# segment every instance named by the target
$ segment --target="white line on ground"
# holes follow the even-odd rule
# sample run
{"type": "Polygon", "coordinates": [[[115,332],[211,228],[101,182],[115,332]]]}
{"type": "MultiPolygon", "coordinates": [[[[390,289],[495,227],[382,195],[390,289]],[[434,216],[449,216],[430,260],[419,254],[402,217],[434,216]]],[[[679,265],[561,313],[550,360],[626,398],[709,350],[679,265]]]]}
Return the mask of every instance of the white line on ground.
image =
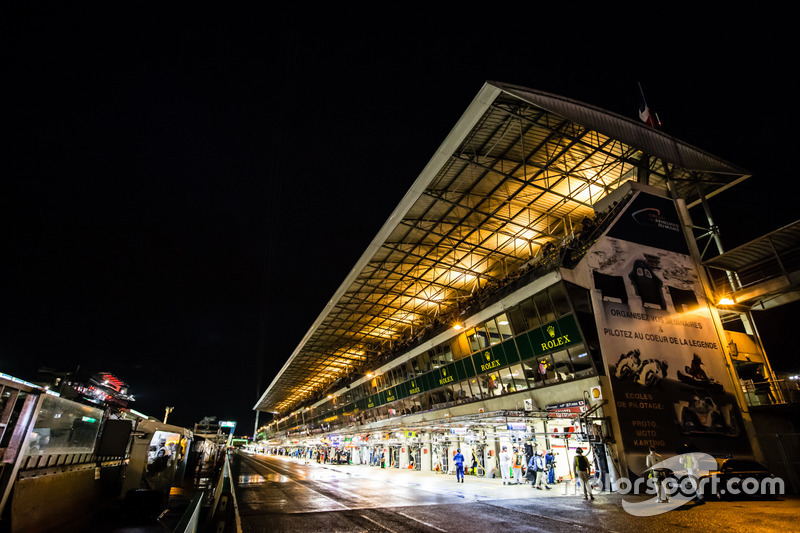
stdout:
{"type": "Polygon", "coordinates": [[[398,511],[394,511],[398,514],[404,517],[434,529],[438,531],[441,531],[446,533],[446,530],[444,530],[438,527],[424,521],[417,519],[406,514],[398,511]]]}
{"type": "Polygon", "coordinates": [[[373,523],[379,527],[388,531],[391,533],[396,533],[396,532],[382,524],[372,519],[365,515],[359,515],[363,518],[373,523]]]}

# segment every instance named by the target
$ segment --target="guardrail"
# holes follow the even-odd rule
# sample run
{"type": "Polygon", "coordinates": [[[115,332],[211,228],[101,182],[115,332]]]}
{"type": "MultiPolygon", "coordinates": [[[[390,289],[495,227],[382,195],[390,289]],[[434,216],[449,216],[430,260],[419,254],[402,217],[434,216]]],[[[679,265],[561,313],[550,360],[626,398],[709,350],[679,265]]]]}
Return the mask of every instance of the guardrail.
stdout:
{"type": "Polygon", "coordinates": [[[231,481],[230,466],[230,456],[226,454],[223,466],[218,479],[214,490],[213,501],[209,510],[207,521],[209,525],[209,531],[214,531],[218,533],[226,531],[231,531],[231,519],[234,515],[233,494],[233,485],[231,481]]]}
{"type": "Polygon", "coordinates": [[[760,382],[755,382],[752,380],[741,380],[742,389],[748,406],[791,404],[800,404],[800,385],[797,381],[780,379],[782,380],[767,380],[760,382]]]}
{"type": "Polygon", "coordinates": [[[204,495],[203,492],[198,492],[192,499],[186,511],[179,522],[173,530],[174,533],[197,533],[200,525],[200,512],[204,495]]]}

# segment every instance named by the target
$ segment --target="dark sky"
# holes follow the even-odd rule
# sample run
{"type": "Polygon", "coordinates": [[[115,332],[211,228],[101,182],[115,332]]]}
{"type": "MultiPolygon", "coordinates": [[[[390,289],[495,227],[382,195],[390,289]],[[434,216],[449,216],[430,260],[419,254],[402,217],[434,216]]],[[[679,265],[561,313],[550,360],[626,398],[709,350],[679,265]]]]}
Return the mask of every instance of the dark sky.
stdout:
{"type": "MultiPolygon", "coordinates": [[[[165,405],[175,406],[170,421],[189,426],[206,416],[237,420],[241,433],[250,433],[255,417],[252,406],[486,80],[513,83],[570,97],[636,118],[638,81],[668,133],[755,173],[750,183],[712,203],[728,248],[795,220],[798,181],[792,173],[797,112],[790,80],[791,35],[776,27],[754,38],[752,16],[718,25],[700,14],[682,15],[682,25],[658,17],[644,30],[639,16],[602,23],[592,12],[581,16],[530,11],[350,15],[340,10],[280,13],[191,6],[168,13],[155,3],[130,3],[128,8],[49,7],[14,2],[5,4],[0,31],[3,127],[2,180],[3,291],[0,300],[0,371],[35,381],[37,368],[108,370],[130,384],[137,410],[162,418],[165,405]]],[[[764,318],[767,349],[786,341],[785,311],[764,318]]]]}

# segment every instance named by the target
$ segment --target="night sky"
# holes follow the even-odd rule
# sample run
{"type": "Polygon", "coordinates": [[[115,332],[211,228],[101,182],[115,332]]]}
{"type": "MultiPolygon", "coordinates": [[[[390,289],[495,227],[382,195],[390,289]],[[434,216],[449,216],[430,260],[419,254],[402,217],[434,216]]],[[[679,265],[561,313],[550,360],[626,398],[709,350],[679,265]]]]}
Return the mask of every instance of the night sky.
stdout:
{"type": "MultiPolygon", "coordinates": [[[[636,119],[639,81],[666,132],[754,173],[750,182],[711,202],[727,248],[796,220],[798,181],[794,171],[797,113],[792,82],[793,35],[776,27],[754,39],[755,20],[731,15],[722,26],[699,14],[683,14],[681,26],[660,16],[643,25],[641,14],[601,24],[592,12],[583,18],[520,8],[504,12],[354,16],[343,11],[283,13],[197,7],[167,12],[157,3],[130,3],[127,10],[13,2],[4,6],[0,31],[3,96],[2,205],[3,281],[0,299],[0,371],[34,381],[39,367],[109,371],[130,384],[136,410],[161,418],[166,406],[175,406],[169,422],[189,427],[207,415],[239,422],[239,433],[250,434],[255,417],[253,405],[486,80],[512,83],[577,99],[636,119]]],[[[800,371],[784,354],[793,308],[762,316],[758,323],[774,365],[800,371]]]]}

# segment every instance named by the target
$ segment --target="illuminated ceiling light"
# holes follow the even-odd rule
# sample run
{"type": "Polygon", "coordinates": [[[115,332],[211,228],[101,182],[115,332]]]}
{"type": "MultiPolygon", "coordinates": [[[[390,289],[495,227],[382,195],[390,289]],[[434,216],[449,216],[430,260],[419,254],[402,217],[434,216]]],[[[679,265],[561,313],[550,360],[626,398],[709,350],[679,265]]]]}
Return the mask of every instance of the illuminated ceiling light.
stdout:
{"type": "Polygon", "coordinates": [[[460,324],[456,324],[452,327],[456,330],[461,330],[463,326],[460,324]]]}
{"type": "Polygon", "coordinates": [[[719,300],[718,305],[733,305],[736,303],[735,302],[732,298],[728,297],[724,297],[719,300]]]}
{"type": "Polygon", "coordinates": [[[497,323],[499,323],[499,325],[507,325],[510,323],[507,321],[501,321],[497,323]]]}

